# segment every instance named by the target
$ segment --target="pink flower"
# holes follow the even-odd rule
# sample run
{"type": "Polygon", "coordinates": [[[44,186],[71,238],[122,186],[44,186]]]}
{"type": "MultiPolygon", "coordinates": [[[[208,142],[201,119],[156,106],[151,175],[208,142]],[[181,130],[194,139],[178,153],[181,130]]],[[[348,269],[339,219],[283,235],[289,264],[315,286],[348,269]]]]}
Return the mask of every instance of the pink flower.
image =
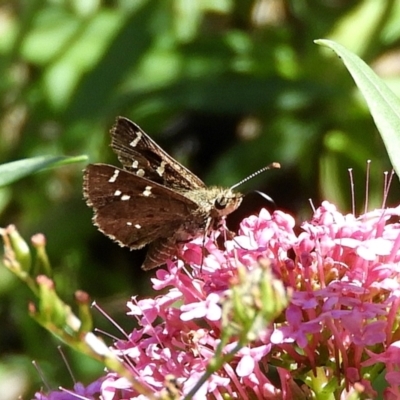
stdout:
{"type": "Polygon", "coordinates": [[[102,378],[85,387],[82,383],[77,382],[74,386],[73,390],[70,391],[65,389],[61,390],[52,391],[47,395],[40,393],[35,393],[35,400],[75,400],[78,398],[77,395],[84,399],[91,400],[97,399],[101,392],[101,385],[105,378],[102,378]]]}
{"type": "MultiPolygon", "coordinates": [[[[271,214],[265,210],[244,220],[236,237],[225,242],[225,250],[218,249],[213,239],[207,238],[205,245],[208,255],[202,259],[203,237],[184,246],[182,258],[191,268],[185,268],[182,260],[168,264],[168,269],[159,269],[152,280],[154,289],[160,291],[160,295],[152,299],[128,301],[129,314],[137,319],[139,327],[129,335],[129,339],[115,342],[115,350],[126,362],[136,380],[157,394],[167,390],[166,376],[174,376],[177,382],[176,389],[180,396],[188,395],[203,375],[229,329],[239,335],[247,320],[259,325],[258,312],[270,304],[257,303],[258,292],[243,292],[241,319],[236,321],[233,309],[226,314],[224,304],[241,280],[238,271],[244,268],[247,278],[263,266],[260,260],[267,260],[274,276],[279,278],[292,294],[289,306],[272,324],[257,327],[257,339],[243,345],[230,361],[209,376],[193,397],[198,399],[223,397],[265,399],[292,399],[305,394],[318,397],[328,385],[336,398],[345,398],[361,388],[372,398],[376,395],[365,375],[381,364],[380,372],[386,376],[388,399],[398,394],[400,379],[400,348],[394,334],[400,302],[400,224],[391,222],[390,218],[400,216],[400,207],[373,211],[359,217],[341,214],[334,205],[324,201],[309,221],[302,224],[302,232],[297,236],[293,218],[279,210],[271,214]],[[318,379],[306,379],[318,375],[318,379]]],[[[128,381],[110,373],[102,384],[104,399],[143,399],[142,395],[130,386],[128,381]]],[[[233,332],[222,350],[227,355],[239,343],[233,332]]]]}
{"type": "Polygon", "coordinates": [[[204,301],[200,302],[195,302],[181,306],[180,309],[182,312],[180,317],[182,321],[188,321],[197,318],[205,318],[210,321],[217,321],[221,319],[221,305],[219,305],[220,297],[215,293],[210,293],[204,301]]]}

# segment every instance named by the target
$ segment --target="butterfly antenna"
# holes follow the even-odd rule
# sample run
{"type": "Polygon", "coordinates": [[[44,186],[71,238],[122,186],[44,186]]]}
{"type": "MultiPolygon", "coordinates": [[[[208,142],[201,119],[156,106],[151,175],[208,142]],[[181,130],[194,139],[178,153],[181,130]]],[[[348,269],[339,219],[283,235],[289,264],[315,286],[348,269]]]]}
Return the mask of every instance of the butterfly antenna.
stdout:
{"type": "Polygon", "coordinates": [[[253,173],[247,177],[237,183],[230,188],[232,190],[236,188],[246,182],[262,173],[267,170],[272,169],[277,169],[281,167],[279,163],[275,162],[274,162],[270,164],[253,173]]]}

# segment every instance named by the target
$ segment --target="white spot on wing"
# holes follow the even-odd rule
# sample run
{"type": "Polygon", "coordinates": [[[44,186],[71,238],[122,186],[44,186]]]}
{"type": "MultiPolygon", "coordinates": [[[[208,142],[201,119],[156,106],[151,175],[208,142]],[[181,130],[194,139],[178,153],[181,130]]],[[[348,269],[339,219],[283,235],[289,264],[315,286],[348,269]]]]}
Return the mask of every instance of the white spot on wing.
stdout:
{"type": "Polygon", "coordinates": [[[163,175],[165,171],[165,167],[167,163],[164,161],[162,161],[160,165],[156,170],[156,171],[160,176],[164,176],[163,175]]]}
{"type": "Polygon", "coordinates": [[[145,171],[142,169],[138,169],[137,173],[136,173],[139,177],[143,177],[145,175],[145,171]]]}
{"type": "Polygon", "coordinates": [[[133,226],[137,229],[141,229],[141,225],[140,224],[136,224],[133,226]]]}
{"type": "Polygon", "coordinates": [[[133,169],[137,169],[139,164],[137,160],[134,160],[132,163],[132,167],[133,169]]]}
{"type": "Polygon", "coordinates": [[[131,197],[132,196],[128,195],[125,194],[121,196],[121,200],[124,201],[126,201],[130,199],[131,197]]]}
{"type": "Polygon", "coordinates": [[[144,191],[143,192],[143,196],[148,197],[151,195],[151,191],[152,187],[150,186],[146,186],[144,191]]]}
{"type": "Polygon", "coordinates": [[[131,147],[136,147],[136,146],[141,139],[142,135],[142,134],[139,130],[137,133],[137,136],[130,144],[131,147]]]}
{"type": "Polygon", "coordinates": [[[107,181],[110,183],[114,183],[116,180],[118,176],[120,171],[119,170],[115,170],[113,174],[109,180],[107,181]]]}
{"type": "Polygon", "coordinates": [[[114,192],[114,196],[119,196],[123,193],[119,190],[117,190],[114,192]]]}
{"type": "Polygon", "coordinates": [[[130,221],[126,222],[127,227],[128,226],[132,226],[132,222],[128,222],[130,221]]]}

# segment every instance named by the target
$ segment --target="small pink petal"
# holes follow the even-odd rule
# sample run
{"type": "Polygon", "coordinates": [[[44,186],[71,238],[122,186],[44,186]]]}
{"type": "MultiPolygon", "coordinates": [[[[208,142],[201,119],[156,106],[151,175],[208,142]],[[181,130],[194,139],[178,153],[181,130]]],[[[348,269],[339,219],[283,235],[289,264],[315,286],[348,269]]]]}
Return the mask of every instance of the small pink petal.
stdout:
{"type": "Polygon", "coordinates": [[[255,362],[253,358],[249,355],[244,355],[241,359],[236,368],[236,373],[237,371],[238,376],[242,377],[250,375],[253,371],[254,370],[255,362]]]}

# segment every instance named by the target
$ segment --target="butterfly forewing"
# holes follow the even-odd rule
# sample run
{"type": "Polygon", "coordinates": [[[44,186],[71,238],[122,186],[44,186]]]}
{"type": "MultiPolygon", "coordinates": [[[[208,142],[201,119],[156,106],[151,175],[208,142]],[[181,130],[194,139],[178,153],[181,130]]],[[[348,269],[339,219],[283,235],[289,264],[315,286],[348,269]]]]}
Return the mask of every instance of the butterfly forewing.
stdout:
{"type": "Polygon", "coordinates": [[[88,203],[95,210],[94,222],[102,232],[122,245],[132,248],[140,248],[157,238],[170,237],[173,232],[184,226],[186,216],[190,215],[199,207],[196,203],[174,191],[124,170],[105,164],[94,164],[87,167],[84,174],[84,195],[88,203]]]}
{"type": "Polygon", "coordinates": [[[168,187],[190,190],[205,187],[205,184],[195,175],[160,148],[140,127],[124,117],[119,117],[111,131],[112,141],[111,145],[119,160],[125,169],[139,176],[161,184],[168,187]]]}

